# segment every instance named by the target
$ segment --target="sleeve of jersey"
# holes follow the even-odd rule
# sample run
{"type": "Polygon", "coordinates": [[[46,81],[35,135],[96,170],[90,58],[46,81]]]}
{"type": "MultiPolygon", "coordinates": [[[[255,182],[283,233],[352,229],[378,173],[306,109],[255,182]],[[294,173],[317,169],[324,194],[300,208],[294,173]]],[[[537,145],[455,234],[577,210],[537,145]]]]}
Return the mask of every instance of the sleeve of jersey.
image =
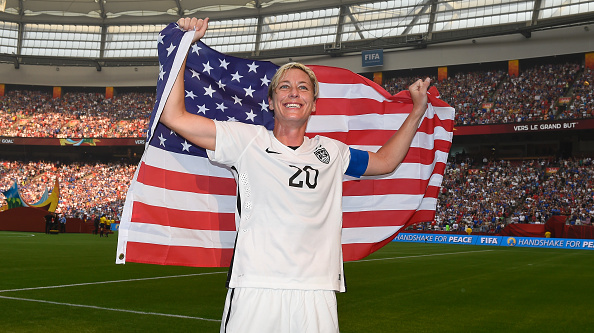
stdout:
{"type": "Polygon", "coordinates": [[[361,150],[352,148],[349,147],[350,154],[350,158],[349,165],[345,173],[346,175],[354,177],[359,178],[364,174],[367,168],[369,160],[369,152],[361,150]]]}
{"type": "Polygon", "coordinates": [[[219,163],[226,165],[233,165],[242,154],[251,141],[256,137],[261,126],[250,125],[237,122],[227,122],[215,121],[216,129],[216,147],[214,151],[207,150],[207,154],[210,160],[219,163]]]}

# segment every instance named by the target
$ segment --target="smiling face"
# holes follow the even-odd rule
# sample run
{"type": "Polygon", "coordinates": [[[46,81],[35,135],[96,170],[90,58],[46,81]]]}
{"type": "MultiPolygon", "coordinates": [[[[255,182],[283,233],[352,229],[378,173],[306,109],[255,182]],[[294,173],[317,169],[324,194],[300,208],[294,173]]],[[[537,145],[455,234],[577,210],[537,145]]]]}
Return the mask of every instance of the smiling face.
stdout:
{"type": "Polygon", "coordinates": [[[277,85],[271,89],[271,96],[269,96],[269,101],[270,109],[274,111],[276,120],[289,120],[306,121],[311,113],[315,111],[315,93],[316,89],[315,85],[312,81],[310,75],[303,70],[298,68],[289,68],[279,77],[277,85]]]}

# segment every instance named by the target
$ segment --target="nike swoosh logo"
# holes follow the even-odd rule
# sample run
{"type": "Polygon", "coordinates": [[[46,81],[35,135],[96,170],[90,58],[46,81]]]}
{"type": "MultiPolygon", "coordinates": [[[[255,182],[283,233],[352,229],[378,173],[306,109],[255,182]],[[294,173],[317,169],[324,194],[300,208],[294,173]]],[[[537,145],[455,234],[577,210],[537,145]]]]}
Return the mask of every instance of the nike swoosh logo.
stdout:
{"type": "Polygon", "coordinates": [[[270,150],[270,148],[266,148],[266,149],[265,151],[270,154],[281,154],[281,153],[274,151],[270,150]]]}

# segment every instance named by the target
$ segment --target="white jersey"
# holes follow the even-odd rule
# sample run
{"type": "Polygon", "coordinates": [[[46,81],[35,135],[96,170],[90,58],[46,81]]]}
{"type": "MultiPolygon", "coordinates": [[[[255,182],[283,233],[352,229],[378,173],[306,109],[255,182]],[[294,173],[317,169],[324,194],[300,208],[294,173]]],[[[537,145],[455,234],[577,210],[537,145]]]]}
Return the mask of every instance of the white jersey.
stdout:
{"type": "Polygon", "coordinates": [[[232,122],[216,122],[216,151],[207,151],[211,160],[231,167],[236,174],[238,189],[237,236],[233,260],[228,283],[229,288],[243,287],[285,289],[314,289],[345,291],[341,241],[342,219],[342,177],[349,165],[350,153],[348,146],[341,142],[324,137],[306,138],[303,144],[295,150],[283,145],[265,127],[232,122]]]}

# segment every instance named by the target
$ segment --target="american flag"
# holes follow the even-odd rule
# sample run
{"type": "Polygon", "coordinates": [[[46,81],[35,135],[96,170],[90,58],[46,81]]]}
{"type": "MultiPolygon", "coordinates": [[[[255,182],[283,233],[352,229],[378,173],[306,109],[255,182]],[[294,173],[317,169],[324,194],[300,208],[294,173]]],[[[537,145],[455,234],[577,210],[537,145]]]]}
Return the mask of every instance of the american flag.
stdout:
{"type": "MultiPolygon", "coordinates": [[[[193,32],[185,33],[173,23],[159,33],[158,48],[160,70],[157,86],[157,100],[150,122],[146,148],[129,188],[120,224],[116,263],[132,262],[205,267],[222,267],[230,265],[236,232],[235,220],[236,192],[235,179],[228,168],[209,162],[204,149],[190,143],[157,121],[186,54],[188,58],[185,70],[185,100],[187,111],[222,121],[238,121],[266,126],[270,130],[274,123],[272,112],[268,109],[267,88],[278,66],[272,63],[238,58],[219,53],[201,42],[190,44],[193,32]]],[[[428,94],[429,106],[405,159],[394,173],[380,177],[363,177],[359,179],[343,176],[343,228],[342,239],[344,260],[358,260],[372,253],[394,239],[399,230],[414,223],[433,220],[440,188],[452,140],[454,109],[438,98],[437,89],[431,88],[428,94]]],[[[307,136],[323,135],[340,140],[354,148],[375,151],[398,129],[412,109],[412,101],[407,90],[392,96],[376,83],[345,69],[321,66],[310,66],[320,80],[320,93],[315,113],[308,122],[307,136]]]]}

